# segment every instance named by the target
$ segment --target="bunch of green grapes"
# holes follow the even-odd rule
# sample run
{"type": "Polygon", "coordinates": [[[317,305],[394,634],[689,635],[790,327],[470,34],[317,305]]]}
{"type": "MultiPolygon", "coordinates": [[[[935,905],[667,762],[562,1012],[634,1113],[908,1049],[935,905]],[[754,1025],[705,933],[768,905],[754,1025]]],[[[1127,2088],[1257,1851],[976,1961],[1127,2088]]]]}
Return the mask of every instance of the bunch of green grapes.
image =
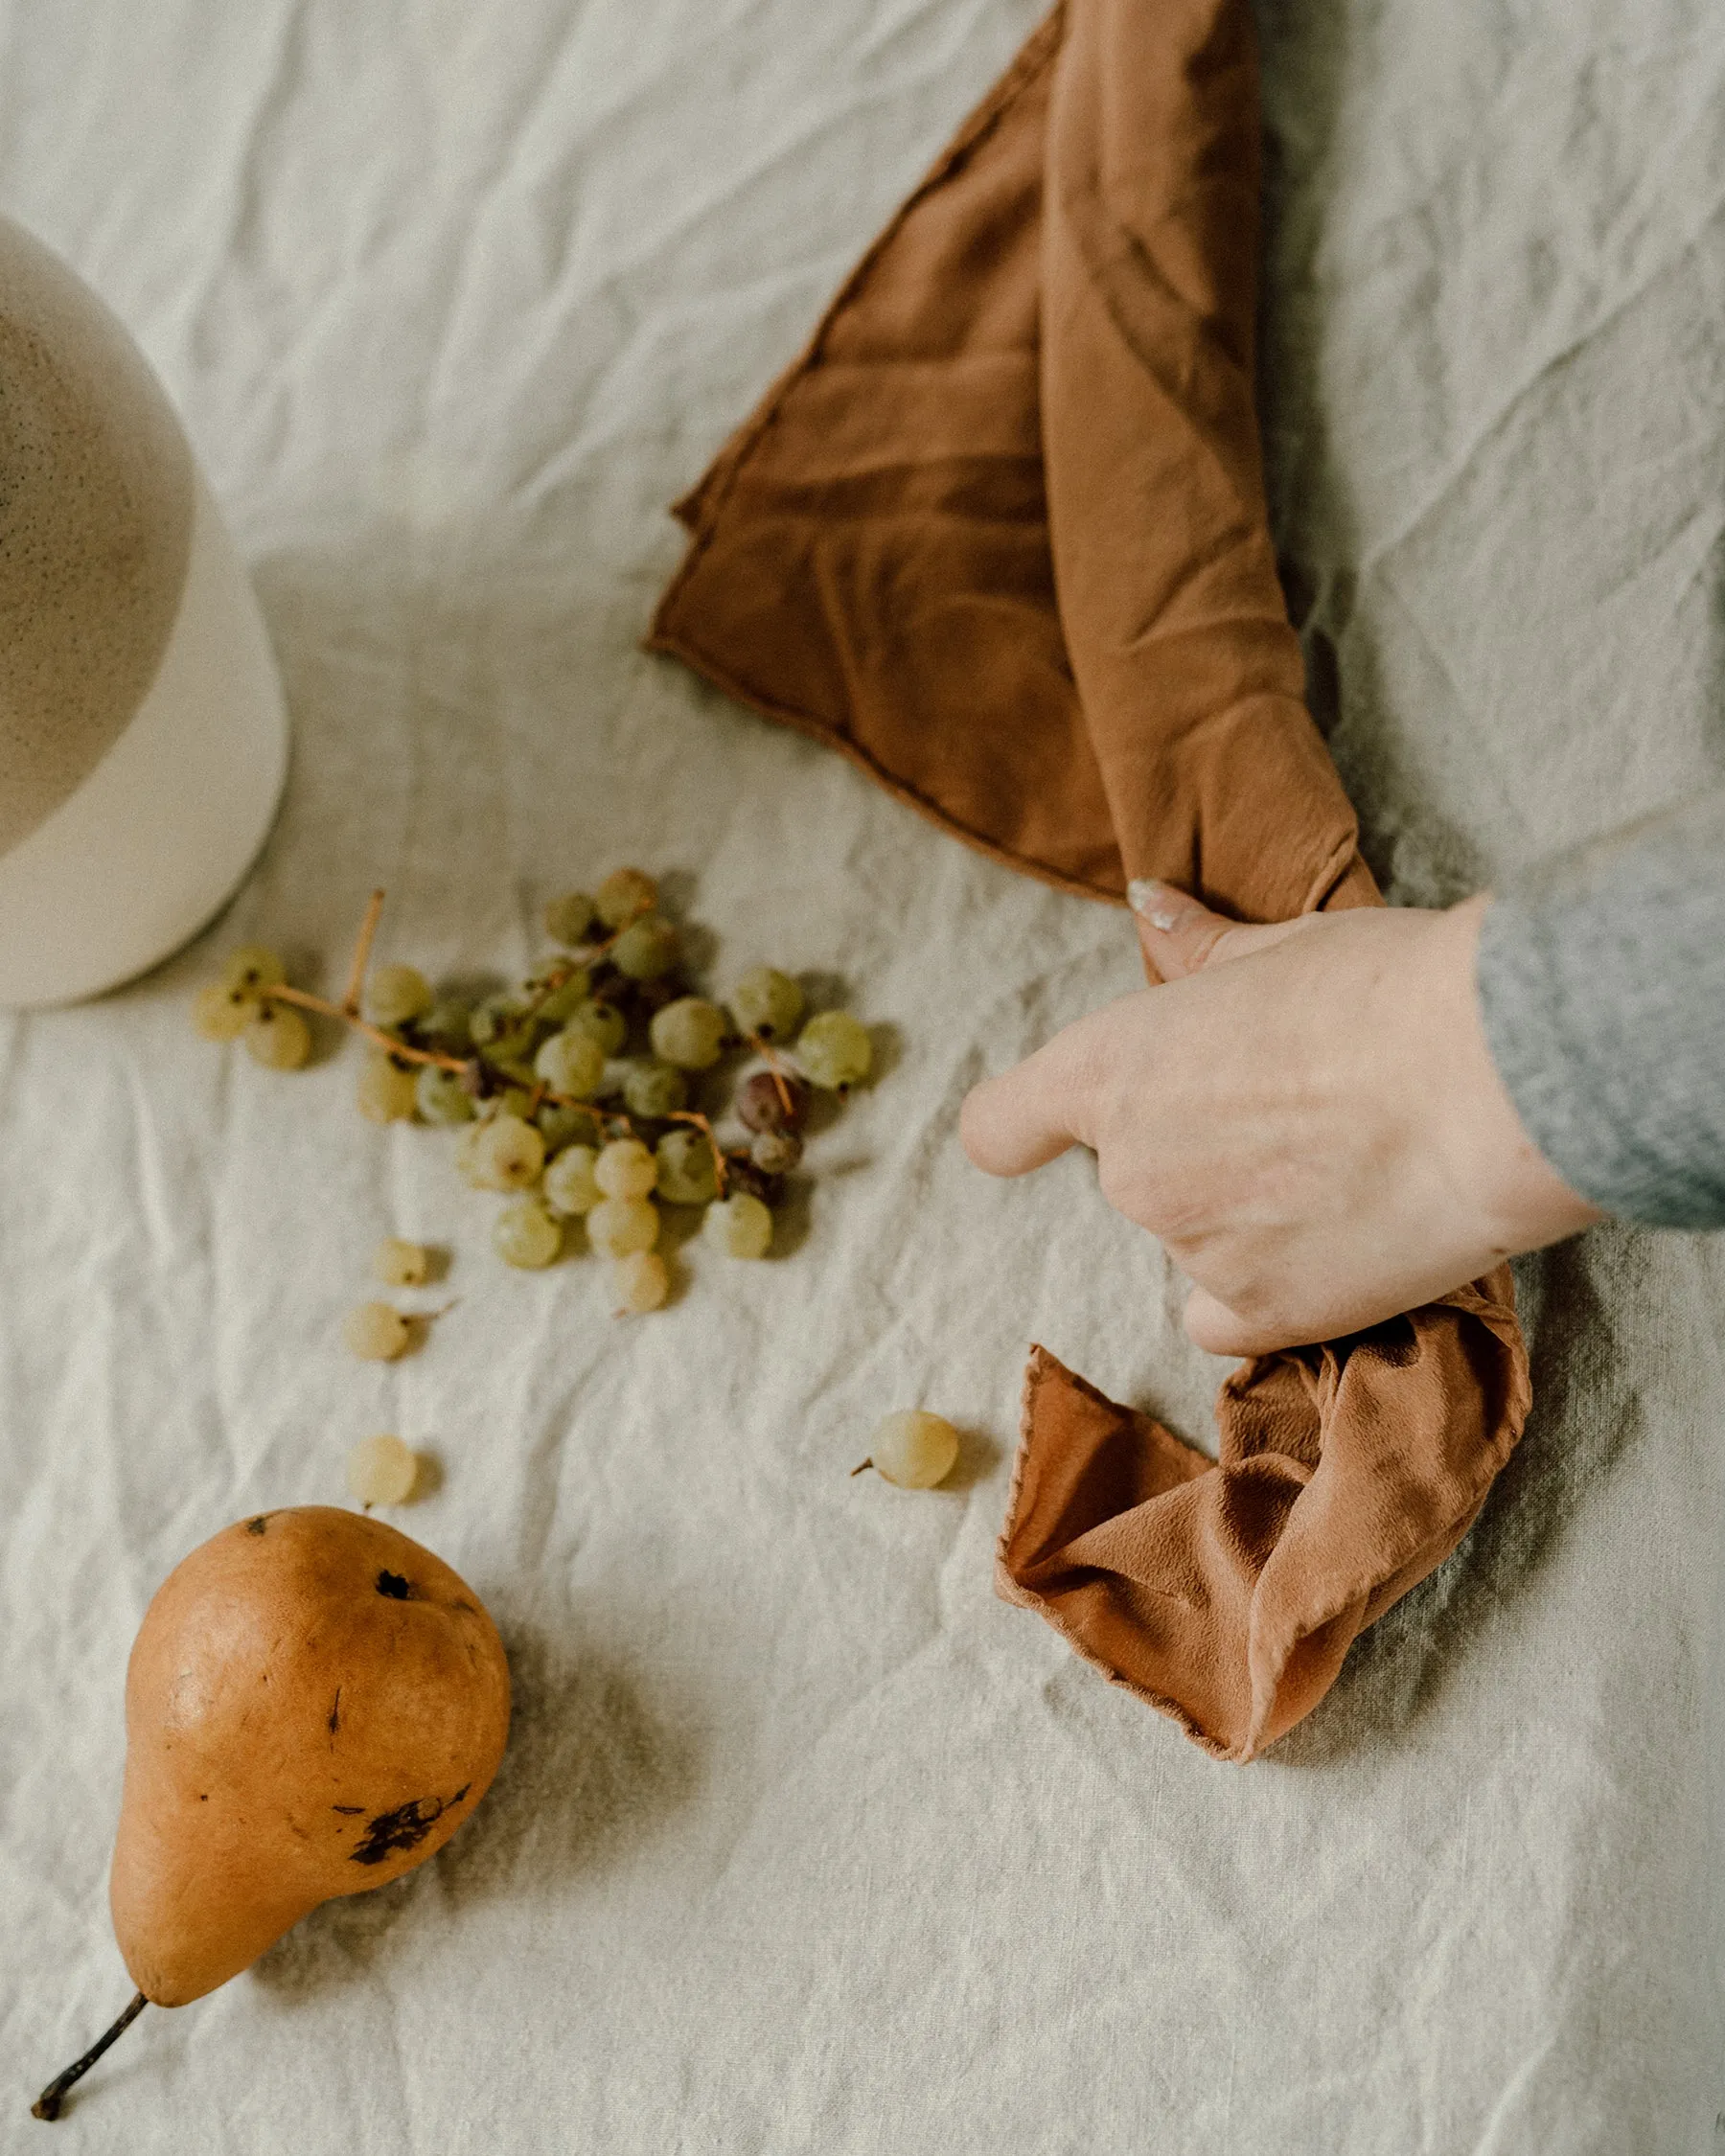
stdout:
{"type": "Polygon", "coordinates": [[[610,1262],[618,1314],[650,1312],[665,1303],[672,1283],[660,1241],[661,1205],[700,1207],[703,1242],[745,1261],[767,1255],[787,1176],[800,1164],[814,1094],[841,1098],[869,1074],[873,1055],[868,1031],[844,1010],[805,1017],[803,990],[790,975],[763,965],[741,975],[722,1004],[699,993],[683,974],[681,940],[652,876],[624,867],[588,892],[564,892],[545,908],[545,929],[558,949],[516,987],[472,1003],[438,995],[418,968],[391,963],[366,972],[356,1011],[288,989],[275,954],[255,949],[235,953],[218,985],[199,996],[196,1022],[212,1039],[244,1038],[260,1060],[284,1068],[303,1061],[310,1039],[294,1002],[356,1023],[371,1044],[357,1080],[356,1104],[368,1120],[441,1126],[456,1134],[455,1167],[472,1186],[507,1196],[491,1239],[505,1264],[540,1271],[563,1256],[572,1221],[585,1220],[588,1247],[610,1262]],[[282,1018],[293,1021],[305,1044],[293,1057],[266,1046],[282,1018]]]}

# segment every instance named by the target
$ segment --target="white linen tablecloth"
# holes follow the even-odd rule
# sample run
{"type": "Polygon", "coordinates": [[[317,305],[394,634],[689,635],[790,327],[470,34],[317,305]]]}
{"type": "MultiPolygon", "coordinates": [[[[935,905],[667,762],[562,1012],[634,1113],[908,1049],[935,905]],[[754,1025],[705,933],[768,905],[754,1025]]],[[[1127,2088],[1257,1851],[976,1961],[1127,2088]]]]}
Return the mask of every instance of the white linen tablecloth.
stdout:
{"type": "MultiPolygon", "coordinates": [[[[723,2151],[724,2156],[1702,2156],[1725,2146],[1725,1255],[1715,1240],[1604,1230],[1523,1268],[1538,1401],[1525,1443],[1463,1549],[1358,1646],[1330,1700],[1262,1764],[1219,1767],[990,1593],[1025,1347],[1032,1339],[1206,1442],[1218,1365],[1186,1345],[1160,1250],[1107,1211],[1082,1158],[1008,1187],[970,1172],[954,1138],[964,1088],[1139,976],[1125,919],[978,860],[817,747],[754,720],[635,647],[679,543],[662,505],[694,476],[1034,17],[1034,0],[534,0],[479,8],[440,0],[0,0],[0,204],[62,249],[130,323],[171,386],[255,569],[295,715],[294,768],[280,827],[229,916],[162,972],[94,1005],[0,1024],[0,2149],[43,2146],[27,2102],[128,1995],[104,1910],[126,1649],[150,1593],[187,1548],[249,1509],[341,1498],[349,1444],[386,1427],[439,1456],[440,1490],[398,1520],[477,1586],[504,1628],[518,1689],[512,1751],[475,1823],[410,1881],[322,1911],[219,1994],[140,2021],[56,2130],[90,2152],[723,2151]],[[381,952],[463,976],[521,969],[544,897],[628,860],[669,874],[723,980],[756,958],[827,974],[888,1045],[882,1077],[816,1145],[783,1255],[757,1268],[696,1258],[667,1313],[619,1325],[592,1260],[508,1275],[438,1134],[364,1125],[351,1108],[356,1048],[283,1078],[193,1038],[187,1001],[232,941],[259,936],[335,976],[370,886],[390,889],[381,952]],[[449,1243],[458,1302],[423,1354],[385,1369],[354,1364],[336,1333],[386,1232],[449,1243]],[[955,1486],[925,1497],[846,1478],[881,1411],[918,1402],[968,1433],[955,1486]]],[[[1345,0],[1264,9],[1271,182],[1263,366],[1273,498],[1320,712],[1393,896],[1432,904],[1719,776],[1725,371],[1725,15],[1704,0],[1345,0]]]]}

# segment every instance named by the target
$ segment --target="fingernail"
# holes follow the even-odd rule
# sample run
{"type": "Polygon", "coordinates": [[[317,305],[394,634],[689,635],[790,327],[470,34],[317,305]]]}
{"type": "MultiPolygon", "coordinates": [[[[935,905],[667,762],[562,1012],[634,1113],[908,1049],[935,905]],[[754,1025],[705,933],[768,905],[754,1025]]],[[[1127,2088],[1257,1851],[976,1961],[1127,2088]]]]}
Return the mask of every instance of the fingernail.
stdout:
{"type": "Polygon", "coordinates": [[[1127,892],[1130,906],[1158,930],[1168,931],[1176,928],[1184,916],[1194,909],[1189,899],[1164,883],[1151,879],[1135,879],[1128,883],[1127,892]]]}

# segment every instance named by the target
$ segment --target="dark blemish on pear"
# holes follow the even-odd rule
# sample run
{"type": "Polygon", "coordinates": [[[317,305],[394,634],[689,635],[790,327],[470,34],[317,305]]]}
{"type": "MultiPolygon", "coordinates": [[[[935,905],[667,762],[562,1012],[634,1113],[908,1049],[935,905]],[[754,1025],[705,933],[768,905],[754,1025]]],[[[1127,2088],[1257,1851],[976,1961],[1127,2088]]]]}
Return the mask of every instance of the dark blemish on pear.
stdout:
{"type": "Polygon", "coordinates": [[[363,1811],[363,1807],[356,1805],[336,1804],[332,1806],[333,1810],[338,1814],[353,1816],[359,1816],[363,1811]]]}
{"type": "Polygon", "coordinates": [[[327,1721],[327,1727],[330,1734],[333,1738],[339,1730],[339,1706],[341,1689],[338,1686],[327,1721]]]}
{"type": "Polygon", "coordinates": [[[379,1594],[390,1598],[405,1600],[411,1597],[412,1590],[409,1582],[402,1576],[383,1570],[378,1576],[376,1587],[379,1594]]]}
{"type": "Polygon", "coordinates": [[[442,1799],[426,1797],[370,1820],[360,1845],[351,1853],[351,1861],[366,1865],[377,1865],[395,1852],[412,1850],[427,1836],[447,1807],[442,1799]]]}
{"type": "Polygon", "coordinates": [[[253,1518],[246,1523],[246,1533],[255,1536],[261,1536],[265,1533],[267,1515],[261,1515],[253,1518]]]}

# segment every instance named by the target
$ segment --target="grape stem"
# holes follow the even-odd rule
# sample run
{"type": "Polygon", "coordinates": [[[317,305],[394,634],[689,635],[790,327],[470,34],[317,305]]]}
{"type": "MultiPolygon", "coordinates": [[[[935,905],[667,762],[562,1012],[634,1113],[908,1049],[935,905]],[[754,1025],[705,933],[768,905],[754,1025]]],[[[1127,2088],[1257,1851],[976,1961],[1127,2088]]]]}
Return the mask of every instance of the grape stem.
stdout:
{"type": "Polygon", "coordinates": [[[850,1472],[850,1479],[854,1479],[863,1472],[874,1468],[872,1457],[868,1457],[850,1472]]]}
{"type": "Polygon", "coordinates": [[[668,1119],[687,1123],[701,1130],[708,1143],[714,1162],[717,1197],[724,1200],[726,1189],[726,1172],[725,1158],[707,1117],[697,1112],[678,1111],[672,1112],[668,1119]]]}
{"type": "Polygon", "coordinates": [[[748,1036],[752,1045],[765,1060],[788,1124],[794,1121],[794,1105],[781,1062],[772,1048],[759,1033],[753,1033],[748,1036]]]}
{"type": "Polygon", "coordinates": [[[140,1990],[110,2028],[75,2062],[56,2077],[42,2092],[32,2108],[32,2117],[51,2122],[59,2117],[63,2098],[134,2021],[149,2002],[140,1990]]]}
{"type": "Polygon", "coordinates": [[[400,1062],[433,1066],[458,1073],[468,1067],[463,1059],[433,1051],[417,1048],[362,1020],[345,1006],[303,990],[280,985],[270,988],[264,1001],[285,1001],[339,1021],[372,1041],[400,1062]]]}
{"type": "Polygon", "coordinates": [[[356,943],[346,992],[341,1006],[342,1014],[350,1019],[358,1017],[363,981],[385,897],[383,888],[374,888],[356,943]]]}

